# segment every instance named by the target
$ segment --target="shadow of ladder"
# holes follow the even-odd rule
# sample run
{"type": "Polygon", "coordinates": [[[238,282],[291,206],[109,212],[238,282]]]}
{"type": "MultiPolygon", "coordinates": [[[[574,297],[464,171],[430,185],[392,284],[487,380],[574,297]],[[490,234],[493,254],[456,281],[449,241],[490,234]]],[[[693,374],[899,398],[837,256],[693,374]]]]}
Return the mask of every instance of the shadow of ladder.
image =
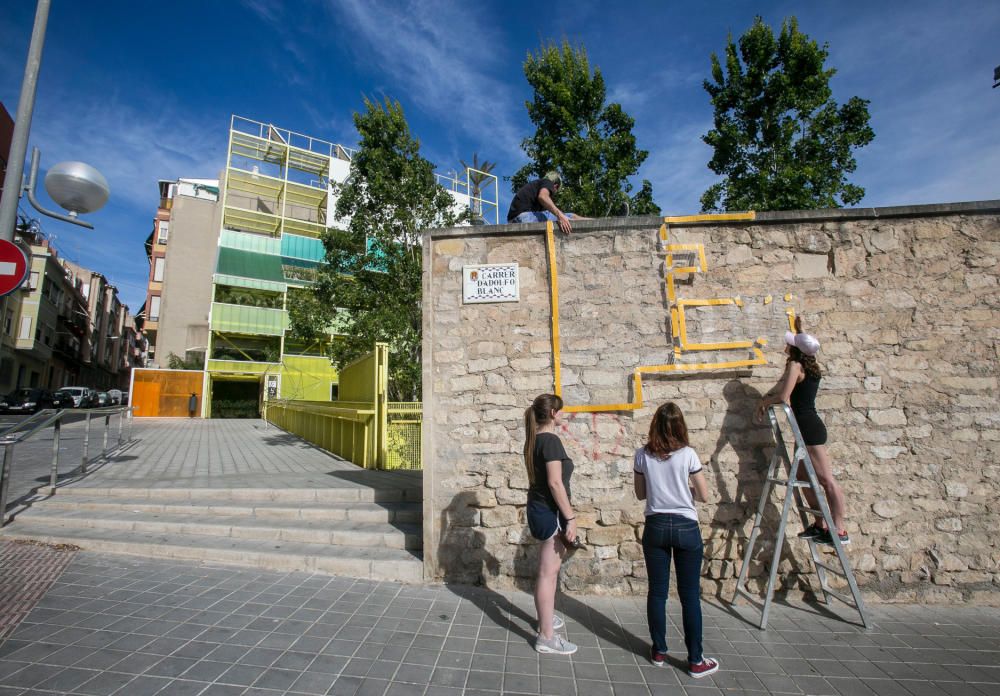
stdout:
{"type": "MultiPolygon", "coordinates": [[[[791,408],[786,404],[776,404],[767,409],[775,442],[775,446],[754,520],[754,524],[745,553],[733,599],[735,605],[741,596],[762,609],[760,629],[765,630],[772,601],[791,502],[794,497],[804,528],[808,522],[808,515],[822,515],[829,530],[836,530],[824,492],[818,482],[812,462],[791,408]],[[774,486],[786,486],[786,491],[772,557],[764,603],[746,589],[746,583],[754,548],[761,535],[764,510],[774,486]],[[779,407],[783,410],[795,442],[794,458],[790,459],[783,439],[776,412],[779,407]],[[799,489],[808,487],[814,491],[820,510],[811,509],[805,505],[799,489]],[[783,462],[789,478],[785,479],[779,477],[779,462],[783,462]],[[804,469],[807,481],[798,480],[800,465],[804,469]]],[[[817,548],[818,544],[814,538],[807,539],[812,559],[827,605],[833,597],[857,610],[866,629],[872,626],[848,558],[837,534],[832,532],[831,537],[839,566],[827,563],[817,548]],[[843,577],[848,583],[851,596],[838,592],[829,585],[828,572],[843,577]]]]}

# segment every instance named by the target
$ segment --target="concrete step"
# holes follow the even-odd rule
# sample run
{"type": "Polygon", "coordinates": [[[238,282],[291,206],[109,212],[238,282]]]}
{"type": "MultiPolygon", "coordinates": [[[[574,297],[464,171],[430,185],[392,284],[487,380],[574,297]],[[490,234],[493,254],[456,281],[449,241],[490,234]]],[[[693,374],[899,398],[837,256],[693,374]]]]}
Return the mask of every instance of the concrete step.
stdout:
{"type": "Polygon", "coordinates": [[[352,577],[413,583],[422,582],[423,567],[420,553],[399,549],[380,547],[369,548],[289,541],[261,541],[249,539],[206,535],[171,534],[45,523],[21,516],[2,530],[2,538],[32,540],[55,544],[71,544],[87,550],[160,558],[180,559],[246,566],[273,570],[327,573],[352,577]]]}
{"type": "Polygon", "coordinates": [[[287,541],[349,547],[413,549],[422,549],[422,529],[420,525],[359,522],[340,520],[286,520],[276,519],[264,520],[245,515],[226,516],[185,513],[178,515],[163,513],[140,513],[127,510],[103,511],[79,510],[68,508],[58,509],[44,503],[23,512],[15,519],[40,524],[84,529],[111,530],[173,536],[185,535],[192,536],[228,537],[266,542],[287,541]]]}
{"type": "Polygon", "coordinates": [[[57,496],[73,496],[123,498],[154,501],[185,501],[221,503],[226,502],[258,503],[271,502],[298,505],[306,503],[328,504],[350,502],[421,502],[423,498],[422,488],[376,488],[346,485],[337,487],[317,488],[174,488],[165,487],[149,488],[124,486],[100,487],[75,485],[58,488],[57,496]]]}
{"type": "Polygon", "coordinates": [[[382,503],[351,501],[323,503],[309,502],[292,505],[285,502],[263,501],[187,501],[155,500],[147,498],[125,499],[115,496],[63,495],[68,489],[58,489],[57,495],[44,501],[36,510],[70,509],[91,511],[95,515],[119,512],[150,514],[233,516],[242,516],[259,519],[349,521],[363,523],[421,524],[423,512],[420,502],[386,502],[382,503]]]}

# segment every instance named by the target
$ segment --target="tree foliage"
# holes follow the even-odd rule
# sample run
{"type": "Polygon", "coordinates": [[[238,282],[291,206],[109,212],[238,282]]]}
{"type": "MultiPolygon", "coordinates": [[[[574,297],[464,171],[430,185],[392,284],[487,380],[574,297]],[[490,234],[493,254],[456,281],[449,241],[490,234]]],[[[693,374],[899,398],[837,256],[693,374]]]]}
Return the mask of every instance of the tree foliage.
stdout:
{"type": "Polygon", "coordinates": [[[451,196],[435,182],[433,165],[419,154],[419,143],[411,134],[400,103],[387,99],[382,103],[365,98],[365,113],[355,113],[354,122],[361,141],[352,161],[350,178],[338,189],[337,217],[350,220],[345,230],[331,228],[323,237],[326,254],[310,293],[301,293],[290,301],[291,332],[299,339],[316,339],[336,325],[339,338],[331,343],[331,360],[341,367],[372,350],[376,341],[390,344],[389,393],[391,400],[419,400],[421,395],[421,319],[422,265],[421,231],[429,227],[454,225],[462,217],[455,213],[451,196]]]}
{"type": "Polygon", "coordinates": [[[630,207],[632,212],[660,212],[652,201],[652,185],[645,179],[637,200],[629,196],[632,187],[627,178],[636,174],[649,152],[638,149],[632,130],[635,121],[616,103],[606,103],[606,91],[604,79],[599,68],[591,69],[584,47],[575,49],[565,40],[560,47],[552,43],[542,46],[537,54],[528,53],[523,72],[534,91],[533,100],[526,102],[529,117],[536,127],[536,134],[523,140],[522,147],[531,161],[515,173],[512,180],[514,193],[527,182],[552,170],[560,170],[564,180],[557,202],[562,210],[591,217],[625,214],[630,207]]]}
{"type": "Polygon", "coordinates": [[[868,101],[854,96],[841,106],[833,100],[829,82],[836,70],[823,67],[828,56],[827,43],[821,46],[800,31],[795,17],[785,20],[778,38],[759,16],[740,38],[738,49],[730,35],[725,52],[725,68],[713,52],[711,59],[712,80],[703,82],[715,109],[714,126],[702,139],[715,150],[708,168],[725,179],[709,188],[701,197],[702,211],[747,210],[782,210],[836,207],[858,203],[864,195],[864,189],[847,181],[847,175],[855,171],[854,149],[867,145],[875,136],[869,125],[868,101]]]}

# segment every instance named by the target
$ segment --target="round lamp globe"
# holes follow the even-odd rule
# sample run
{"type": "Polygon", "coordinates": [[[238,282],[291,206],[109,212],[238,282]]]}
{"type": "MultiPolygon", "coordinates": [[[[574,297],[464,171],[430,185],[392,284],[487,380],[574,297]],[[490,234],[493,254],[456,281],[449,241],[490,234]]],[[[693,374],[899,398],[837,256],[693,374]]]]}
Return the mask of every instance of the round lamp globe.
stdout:
{"type": "Polygon", "coordinates": [[[85,163],[70,161],[54,165],[47,173],[44,180],[45,188],[52,200],[72,214],[89,213],[100,209],[108,200],[110,193],[109,186],[104,176],[93,167],[85,163]]]}

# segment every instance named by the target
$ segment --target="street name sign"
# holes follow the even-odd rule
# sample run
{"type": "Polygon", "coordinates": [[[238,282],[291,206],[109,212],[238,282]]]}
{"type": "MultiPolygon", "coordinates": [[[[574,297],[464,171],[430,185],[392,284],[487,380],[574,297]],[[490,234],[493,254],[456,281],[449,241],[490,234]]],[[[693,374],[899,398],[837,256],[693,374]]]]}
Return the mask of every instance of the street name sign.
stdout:
{"type": "Polygon", "coordinates": [[[519,302],[519,269],[516,263],[463,266],[463,303],[519,302]]]}

